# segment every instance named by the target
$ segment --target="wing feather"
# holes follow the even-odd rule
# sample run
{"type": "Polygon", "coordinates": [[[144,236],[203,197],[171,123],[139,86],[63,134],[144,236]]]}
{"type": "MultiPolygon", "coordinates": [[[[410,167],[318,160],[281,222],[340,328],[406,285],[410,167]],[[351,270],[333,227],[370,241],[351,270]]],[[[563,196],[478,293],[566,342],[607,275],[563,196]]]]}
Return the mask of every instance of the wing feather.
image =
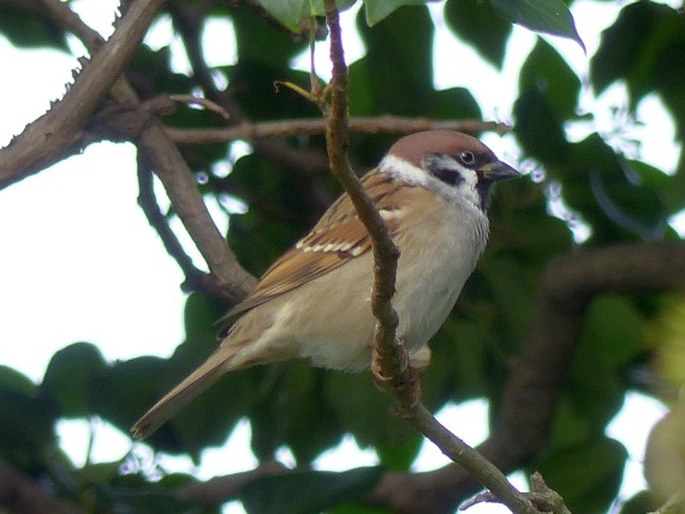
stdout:
{"type": "MultiPolygon", "coordinates": [[[[293,290],[323,275],[368,252],[371,248],[371,241],[365,227],[359,219],[348,195],[344,194],[329,208],[311,231],[284,254],[266,271],[248,297],[221,319],[219,323],[231,321],[240,315],[272,298],[293,290]]],[[[397,218],[388,214],[400,209],[402,198],[398,191],[402,187],[406,187],[389,175],[374,170],[363,177],[362,182],[375,205],[384,216],[391,235],[395,235],[398,227],[397,218]]]]}

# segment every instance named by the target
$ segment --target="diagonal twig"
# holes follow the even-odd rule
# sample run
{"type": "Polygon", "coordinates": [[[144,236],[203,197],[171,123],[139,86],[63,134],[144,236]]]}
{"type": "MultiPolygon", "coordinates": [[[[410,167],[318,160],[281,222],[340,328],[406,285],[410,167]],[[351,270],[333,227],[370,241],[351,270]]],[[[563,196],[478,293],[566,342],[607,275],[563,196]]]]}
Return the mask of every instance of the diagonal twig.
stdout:
{"type": "Polygon", "coordinates": [[[420,402],[418,376],[407,363],[408,359],[406,351],[397,339],[395,330],[398,324],[398,315],[391,303],[394,292],[399,252],[391,238],[385,224],[366,193],[361,183],[353,174],[346,160],[348,124],[347,117],[347,95],[348,77],[344,56],[338,11],[334,0],[324,0],[326,18],[330,33],[330,57],[332,64],[332,78],[328,87],[331,95],[330,107],[326,111],[326,136],[331,169],[350,197],[373,242],[374,256],[374,284],[372,298],[372,309],[377,322],[373,345],[374,359],[379,366],[380,374],[387,378],[399,403],[399,410],[403,417],[439,447],[444,453],[466,469],[482,484],[500,498],[504,504],[517,514],[534,514],[538,512],[526,496],[515,489],[499,470],[476,451],[446,429],[433,416],[420,402]]]}

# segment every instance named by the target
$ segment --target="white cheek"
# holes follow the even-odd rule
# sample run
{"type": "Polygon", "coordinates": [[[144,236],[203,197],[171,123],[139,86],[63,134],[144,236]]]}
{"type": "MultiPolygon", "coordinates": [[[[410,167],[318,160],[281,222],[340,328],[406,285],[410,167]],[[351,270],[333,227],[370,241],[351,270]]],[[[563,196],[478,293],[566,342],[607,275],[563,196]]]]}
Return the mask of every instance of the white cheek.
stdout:
{"type": "Polygon", "coordinates": [[[389,154],[383,158],[379,165],[380,170],[392,176],[403,180],[410,184],[425,185],[427,184],[427,176],[424,170],[399,157],[389,154]]]}
{"type": "Polygon", "coordinates": [[[478,183],[478,177],[475,171],[471,169],[462,166],[458,164],[454,166],[459,169],[459,171],[464,179],[464,184],[468,186],[471,189],[475,189],[478,183]]]}

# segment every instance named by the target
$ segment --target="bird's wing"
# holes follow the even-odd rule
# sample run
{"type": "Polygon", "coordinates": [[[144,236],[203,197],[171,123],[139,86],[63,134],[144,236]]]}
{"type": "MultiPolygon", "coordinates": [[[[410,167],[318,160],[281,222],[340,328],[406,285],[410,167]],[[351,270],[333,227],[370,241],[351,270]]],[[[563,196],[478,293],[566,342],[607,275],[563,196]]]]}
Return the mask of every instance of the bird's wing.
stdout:
{"type": "MultiPolygon", "coordinates": [[[[358,217],[349,196],[345,194],[338,199],[326,212],[314,228],[283,255],[266,271],[248,297],[218,322],[224,323],[232,320],[249,310],[276,296],[283,294],[317,278],[368,252],[371,248],[371,240],[365,227],[358,217]]],[[[375,205],[383,214],[391,236],[395,235],[398,227],[397,218],[387,214],[399,210],[397,190],[403,186],[396,180],[384,173],[373,171],[363,177],[362,182],[375,205]]]]}

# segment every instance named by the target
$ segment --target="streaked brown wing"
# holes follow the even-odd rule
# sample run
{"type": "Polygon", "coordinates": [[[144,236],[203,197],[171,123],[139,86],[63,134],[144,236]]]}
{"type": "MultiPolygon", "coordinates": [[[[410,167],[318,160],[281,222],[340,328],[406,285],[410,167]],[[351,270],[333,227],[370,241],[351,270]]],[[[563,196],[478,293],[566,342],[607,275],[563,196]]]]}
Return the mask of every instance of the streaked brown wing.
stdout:
{"type": "MultiPolygon", "coordinates": [[[[335,269],[349,261],[366,253],[371,249],[371,241],[365,228],[357,216],[349,197],[345,194],[338,199],[324,214],[312,231],[284,254],[266,271],[248,297],[219,321],[226,322],[259,305],[274,297],[290,291],[335,269]]],[[[399,209],[397,190],[402,186],[388,175],[373,171],[363,177],[362,181],[376,207],[383,213],[391,212],[399,209]]],[[[397,232],[396,217],[385,216],[391,236],[397,232]]]]}

